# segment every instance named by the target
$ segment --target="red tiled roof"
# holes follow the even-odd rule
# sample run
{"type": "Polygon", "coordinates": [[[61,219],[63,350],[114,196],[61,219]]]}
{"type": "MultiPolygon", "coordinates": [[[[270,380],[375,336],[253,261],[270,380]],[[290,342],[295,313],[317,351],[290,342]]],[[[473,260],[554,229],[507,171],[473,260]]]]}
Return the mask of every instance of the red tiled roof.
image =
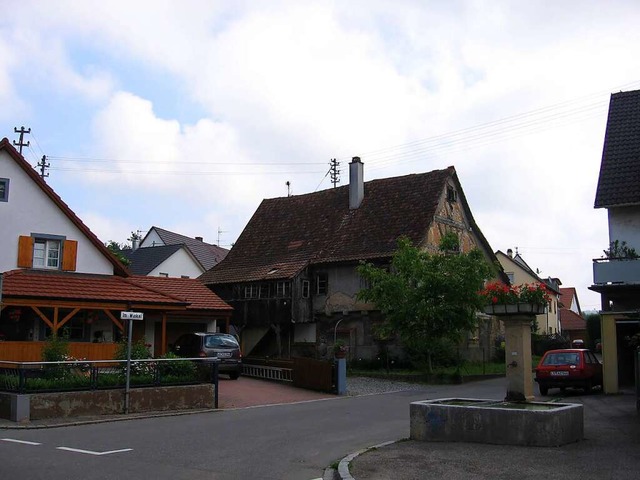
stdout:
{"type": "MultiPolygon", "coordinates": [[[[422,244],[434,216],[446,182],[450,177],[458,184],[454,167],[430,172],[369,181],[364,184],[364,198],[359,208],[349,210],[349,185],[304,195],[263,200],[226,258],[199,278],[206,284],[216,284],[292,277],[309,264],[390,257],[397,248],[398,237],[406,236],[415,244],[422,244]]],[[[459,193],[475,232],[485,242],[474,222],[460,188],[459,193]]],[[[487,244],[488,253],[492,254],[487,244]]]]}
{"type": "Polygon", "coordinates": [[[186,302],[182,299],[156,291],[135,283],[129,279],[112,275],[87,274],[32,270],[14,270],[4,273],[3,282],[3,297],[8,298],[31,298],[55,300],[86,301],[159,305],[178,307],[186,306],[186,302]]]}
{"type": "Polygon", "coordinates": [[[225,302],[197,279],[190,279],[163,277],[137,276],[132,276],[128,281],[165,294],[170,295],[175,298],[179,298],[189,303],[187,310],[227,310],[231,311],[232,307],[225,302]]]}
{"type": "Polygon", "coordinates": [[[560,302],[564,308],[570,309],[574,296],[577,296],[575,287],[570,287],[564,288],[560,287],[560,302]]]}
{"type": "Polygon", "coordinates": [[[582,317],[567,308],[562,308],[558,310],[559,312],[560,322],[562,330],[568,330],[566,331],[575,330],[586,330],[586,320],[582,317]]]}
{"type": "Polygon", "coordinates": [[[0,142],[0,151],[5,150],[9,155],[27,174],[60,209],[89,240],[114,266],[114,273],[127,277],[128,273],[125,267],[68,206],[54,190],[50,187],[45,182],[15,148],[11,144],[7,138],[3,138],[0,142]]]}

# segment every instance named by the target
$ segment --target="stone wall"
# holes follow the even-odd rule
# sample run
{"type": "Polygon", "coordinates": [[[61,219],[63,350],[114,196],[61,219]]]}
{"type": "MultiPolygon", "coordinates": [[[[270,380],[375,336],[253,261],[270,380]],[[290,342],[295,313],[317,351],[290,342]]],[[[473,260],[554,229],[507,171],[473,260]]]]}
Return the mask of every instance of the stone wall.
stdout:
{"type": "MultiPolygon", "coordinates": [[[[16,421],[23,421],[56,418],[65,418],[85,416],[94,416],[124,413],[124,389],[70,392],[38,393],[27,395],[0,393],[0,417],[16,421]],[[12,411],[17,404],[22,411],[29,411],[28,415],[22,414],[18,416],[12,411]]],[[[195,409],[208,408],[214,408],[214,386],[210,384],[197,385],[139,388],[130,389],[130,413],[195,409]]]]}

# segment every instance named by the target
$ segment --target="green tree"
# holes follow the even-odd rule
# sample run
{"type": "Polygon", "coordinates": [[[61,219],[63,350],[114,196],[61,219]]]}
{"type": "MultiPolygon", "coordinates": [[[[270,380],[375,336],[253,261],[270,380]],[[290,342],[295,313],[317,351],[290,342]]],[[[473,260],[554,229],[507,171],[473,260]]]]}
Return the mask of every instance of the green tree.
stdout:
{"type": "MultiPolygon", "coordinates": [[[[389,269],[377,267],[371,264],[362,264],[358,269],[359,274],[370,285],[358,293],[359,299],[373,303],[385,315],[377,333],[383,338],[396,334],[409,353],[416,357],[424,357],[429,373],[433,368],[433,357],[444,342],[455,342],[476,325],[476,314],[484,304],[478,293],[486,279],[491,276],[492,270],[480,251],[474,250],[467,253],[447,254],[430,254],[415,248],[407,238],[401,238],[389,269]]],[[[451,245],[441,245],[441,252],[451,245]]]]}
{"type": "Polygon", "coordinates": [[[122,254],[122,250],[126,247],[113,240],[109,240],[105,245],[118,259],[123,265],[128,266],[130,265],[130,261],[122,254]]]}
{"type": "Polygon", "coordinates": [[[585,315],[588,339],[584,339],[588,341],[589,348],[595,349],[595,345],[597,341],[600,341],[601,337],[601,318],[599,313],[589,313],[585,315]]]}

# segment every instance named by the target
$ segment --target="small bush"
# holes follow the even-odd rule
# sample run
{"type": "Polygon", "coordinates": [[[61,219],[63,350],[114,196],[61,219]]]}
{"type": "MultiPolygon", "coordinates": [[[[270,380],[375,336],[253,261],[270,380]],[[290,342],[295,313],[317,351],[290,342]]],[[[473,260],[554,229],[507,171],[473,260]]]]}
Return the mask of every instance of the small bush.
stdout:
{"type": "Polygon", "coordinates": [[[69,342],[67,336],[52,335],[46,339],[42,352],[42,360],[46,362],[57,362],[66,360],[69,355],[69,342]]]}
{"type": "MultiPolygon", "coordinates": [[[[158,366],[162,380],[169,376],[178,377],[178,378],[183,377],[188,380],[181,380],[186,381],[196,378],[197,369],[194,363],[189,360],[175,360],[177,361],[165,362],[159,362],[158,366]]],[[[168,352],[160,358],[169,359],[176,359],[181,358],[172,352],[168,352]]]]}
{"type": "MultiPolygon", "coordinates": [[[[152,375],[153,373],[154,366],[152,362],[136,362],[133,360],[142,360],[151,359],[152,357],[148,347],[145,343],[145,339],[141,339],[132,343],[131,352],[131,375],[152,375]]],[[[127,360],[127,340],[126,338],[119,342],[115,354],[115,359],[122,360],[127,360]]],[[[122,368],[124,373],[126,366],[123,364],[122,368]]]]}

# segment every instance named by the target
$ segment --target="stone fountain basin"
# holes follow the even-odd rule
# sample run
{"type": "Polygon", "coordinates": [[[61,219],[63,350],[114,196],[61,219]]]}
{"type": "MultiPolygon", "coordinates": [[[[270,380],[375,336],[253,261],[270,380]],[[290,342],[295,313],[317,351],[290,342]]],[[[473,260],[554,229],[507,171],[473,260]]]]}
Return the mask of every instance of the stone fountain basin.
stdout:
{"type": "Polygon", "coordinates": [[[414,440],[429,441],[470,442],[509,445],[536,446],[557,446],[582,440],[584,433],[583,404],[532,402],[509,402],[481,399],[455,398],[440,399],[412,402],[410,406],[410,438],[414,440]]]}

